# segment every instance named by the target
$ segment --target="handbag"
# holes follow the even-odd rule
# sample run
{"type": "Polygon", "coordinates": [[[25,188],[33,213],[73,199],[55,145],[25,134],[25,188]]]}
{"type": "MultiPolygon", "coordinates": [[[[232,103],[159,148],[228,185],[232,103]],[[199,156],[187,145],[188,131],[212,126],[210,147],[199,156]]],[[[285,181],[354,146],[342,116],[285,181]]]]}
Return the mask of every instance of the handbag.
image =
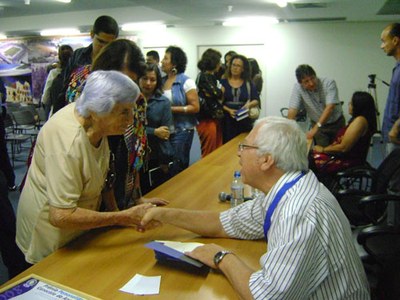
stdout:
{"type": "MultiPolygon", "coordinates": [[[[250,119],[255,120],[259,118],[260,114],[260,107],[258,106],[254,106],[256,107],[251,107],[248,112],[248,115],[250,119]]],[[[250,98],[250,95],[251,91],[250,86],[250,82],[247,81],[246,84],[247,89],[249,97],[250,98]]],[[[248,104],[250,101],[250,99],[247,102],[248,104]]]]}
{"type": "Polygon", "coordinates": [[[260,108],[258,106],[250,108],[249,113],[248,111],[249,117],[249,118],[254,120],[259,118],[260,114],[260,108]]]}

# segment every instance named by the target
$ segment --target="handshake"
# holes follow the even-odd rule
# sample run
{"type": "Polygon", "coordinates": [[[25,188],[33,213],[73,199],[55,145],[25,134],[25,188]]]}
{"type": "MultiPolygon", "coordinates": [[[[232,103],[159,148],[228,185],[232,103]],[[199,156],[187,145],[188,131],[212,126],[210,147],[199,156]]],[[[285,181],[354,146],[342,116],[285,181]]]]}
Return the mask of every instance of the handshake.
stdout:
{"type": "Polygon", "coordinates": [[[154,213],[160,209],[156,206],[162,206],[168,204],[166,200],[155,198],[148,199],[142,198],[141,203],[128,209],[117,212],[118,215],[116,225],[123,226],[132,227],[136,227],[137,231],[141,232],[161,226],[162,224],[157,218],[157,214],[154,213]]]}

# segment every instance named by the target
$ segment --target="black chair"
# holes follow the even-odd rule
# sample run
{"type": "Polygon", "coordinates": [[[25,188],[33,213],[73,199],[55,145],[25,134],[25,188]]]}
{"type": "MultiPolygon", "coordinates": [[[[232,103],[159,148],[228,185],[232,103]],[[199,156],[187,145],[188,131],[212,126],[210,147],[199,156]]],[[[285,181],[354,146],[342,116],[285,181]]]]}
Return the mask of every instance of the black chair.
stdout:
{"type": "Polygon", "coordinates": [[[37,120],[31,110],[25,109],[21,109],[21,110],[13,112],[11,114],[15,123],[15,130],[20,133],[23,134],[28,134],[34,137],[37,136],[38,132],[37,120]]]}
{"type": "MultiPolygon", "coordinates": [[[[305,109],[300,109],[296,117],[296,121],[299,122],[306,122],[307,120],[307,114],[305,109]]],[[[288,113],[289,109],[285,107],[280,109],[281,116],[287,118],[288,113]]]]}
{"type": "Polygon", "coordinates": [[[400,286],[397,282],[400,278],[400,148],[392,152],[381,164],[377,169],[369,168],[364,169],[360,168],[344,172],[341,175],[350,188],[339,191],[336,196],[344,212],[352,225],[354,240],[357,249],[362,260],[370,282],[372,299],[400,299],[400,286]]]}
{"type": "Polygon", "coordinates": [[[351,224],[356,227],[365,225],[378,223],[384,215],[386,208],[386,204],[384,201],[380,202],[372,202],[360,209],[360,199],[368,195],[387,194],[391,181],[395,176],[400,168],[400,149],[396,149],[389,154],[382,162],[377,169],[367,165],[348,169],[346,171],[337,173],[334,180],[336,187],[332,189],[334,194],[351,224]]]}
{"type": "Polygon", "coordinates": [[[5,118],[4,121],[5,131],[6,133],[5,138],[6,142],[10,143],[11,153],[11,157],[13,168],[17,159],[17,154],[21,153],[22,145],[24,143],[29,141],[30,143],[32,142],[31,137],[30,135],[22,134],[16,131],[15,125],[13,120],[10,114],[7,113],[5,118]]]}

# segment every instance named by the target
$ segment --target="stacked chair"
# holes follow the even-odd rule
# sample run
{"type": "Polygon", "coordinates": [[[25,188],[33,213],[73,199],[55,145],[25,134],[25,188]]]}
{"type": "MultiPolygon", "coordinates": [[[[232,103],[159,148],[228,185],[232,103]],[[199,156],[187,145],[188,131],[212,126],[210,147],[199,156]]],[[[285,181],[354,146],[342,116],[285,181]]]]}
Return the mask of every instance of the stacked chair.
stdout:
{"type": "Polygon", "coordinates": [[[400,149],[396,149],[385,158],[377,169],[367,166],[351,169],[337,174],[336,180],[340,183],[341,188],[335,194],[352,227],[356,246],[363,262],[370,281],[372,299],[400,299],[400,178],[400,149]]]}

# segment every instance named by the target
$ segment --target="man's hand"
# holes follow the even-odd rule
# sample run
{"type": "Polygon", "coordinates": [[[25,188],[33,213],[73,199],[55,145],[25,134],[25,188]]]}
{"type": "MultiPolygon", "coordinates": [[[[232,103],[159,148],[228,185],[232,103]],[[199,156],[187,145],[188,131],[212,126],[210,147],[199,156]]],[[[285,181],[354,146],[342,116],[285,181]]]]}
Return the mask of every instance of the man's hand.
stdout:
{"type": "Polygon", "coordinates": [[[317,125],[315,125],[311,130],[307,132],[306,137],[308,139],[313,139],[313,138],[318,131],[318,129],[319,129],[317,125]]]}
{"type": "Polygon", "coordinates": [[[118,226],[119,225],[124,226],[137,226],[141,224],[141,220],[144,215],[145,215],[146,211],[152,207],[154,206],[151,204],[140,204],[142,205],[137,205],[127,209],[119,212],[118,226]]]}
{"type": "Polygon", "coordinates": [[[192,251],[190,252],[186,252],[185,255],[186,255],[193,258],[198,260],[210,267],[216,269],[217,267],[214,263],[214,256],[215,256],[217,252],[224,250],[225,249],[220,246],[215,244],[205,244],[207,245],[200,246],[196,248],[192,251]]]}
{"type": "Polygon", "coordinates": [[[143,231],[148,229],[152,229],[161,226],[162,224],[161,220],[163,212],[165,211],[165,209],[156,207],[155,205],[151,205],[150,209],[146,209],[145,213],[142,218],[140,222],[140,224],[138,228],[139,231],[143,231]]]}

